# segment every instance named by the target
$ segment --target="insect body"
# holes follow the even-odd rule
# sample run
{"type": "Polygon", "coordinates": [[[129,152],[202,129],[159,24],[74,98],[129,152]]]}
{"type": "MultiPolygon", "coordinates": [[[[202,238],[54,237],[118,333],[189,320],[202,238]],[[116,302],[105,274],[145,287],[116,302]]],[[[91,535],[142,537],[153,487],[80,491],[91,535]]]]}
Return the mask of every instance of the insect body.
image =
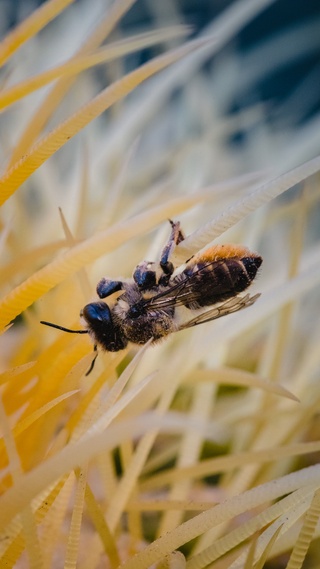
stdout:
{"type": "Polygon", "coordinates": [[[213,320],[251,305],[260,295],[239,297],[238,294],[247,289],[254,279],[262,262],[261,257],[242,246],[224,245],[213,246],[189,259],[183,269],[176,274],[170,258],[175,246],[184,239],[179,222],[171,222],[171,233],[169,239],[162,252],[159,263],[143,261],[136,268],[130,281],[103,279],[97,284],[97,294],[101,300],[86,305],[80,313],[85,327],[85,330],[70,330],[45,321],[41,323],[69,332],[90,334],[96,351],[98,346],[107,351],[118,351],[124,349],[128,343],[144,344],[151,339],[155,342],[171,333],[213,320]],[[182,317],[182,312],[189,314],[198,310],[192,319],[182,317]],[[117,292],[117,299],[108,303],[104,300],[117,292]],[[213,305],[211,309],[199,313],[199,310],[213,305]]]}

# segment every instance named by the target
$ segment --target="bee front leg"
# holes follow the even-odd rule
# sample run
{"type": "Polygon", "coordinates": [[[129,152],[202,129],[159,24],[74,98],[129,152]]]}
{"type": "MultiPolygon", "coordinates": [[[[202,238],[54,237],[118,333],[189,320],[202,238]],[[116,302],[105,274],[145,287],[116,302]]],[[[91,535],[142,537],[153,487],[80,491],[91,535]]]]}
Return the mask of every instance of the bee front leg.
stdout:
{"type": "Polygon", "coordinates": [[[180,228],[180,222],[174,222],[171,220],[169,220],[171,227],[171,231],[168,242],[163,249],[161,255],[160,262],[160,266],[164,274],[165,275],[161,278],[168,281],[174,270],[174,266],[169,260],[177,244],[178,244],[186,238],[180,228]]]}
{"type": "Polygon", "coordinates": [[[96,360],[98,356],[97,345],[96,343],[94,346],[94,356],[91,363],[89,368],[85,374],[85,376],[88,376],[92,371],[94,367],[95,363],[96,360]]]}
{"type": "Polygon", "coordinates": [[[102,278],[99,282],[96,289],[98,295],[101,299],[105,298],[118,291],[123,289],[123,283],[120,281],[115,281],[104,278],[102,278]]]}

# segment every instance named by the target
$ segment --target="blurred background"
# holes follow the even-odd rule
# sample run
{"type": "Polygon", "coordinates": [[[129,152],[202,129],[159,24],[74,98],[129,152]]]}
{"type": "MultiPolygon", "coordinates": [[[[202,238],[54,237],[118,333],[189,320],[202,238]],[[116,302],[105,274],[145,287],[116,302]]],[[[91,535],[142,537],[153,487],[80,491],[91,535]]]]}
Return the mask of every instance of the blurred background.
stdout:
{"type": "MultiPolygon", "coordinates": [[[[318,441],[320,396],[319,255],[320,200],[317,179],[305,176],[282,187],[289,190],[272,200],[272,191],[261,208],[258,202],[246,213],[241,200],[249,199],[262,181],[274,179],[320,154],[320,13],[318,1],[260,0],[215,1],[193,0],[136,0],[113,28],[111,35],[92,46],[91,51],[136,34],[171,26],[188,26],[137,49],[74,75],[63,77],[17,100],[0,114],[0,166],[4,183],[23,170],[25,157],[66,120],[102,91],[140,66],[192,38],[209,37],[214,40],[146,80],[96,118],[34,171],[1,208],[1,305],[16,317],[14,325],[0,339],[0,371],[18,366],[14,382],[9,374],[3,381],[3,419],[18,429],[13,432],[22,466],[19,477],[63,453],[69,441],[84,436],[108,410],[110,390],[123,379],[122,373],[137,351],[99,354],[93,374],[84,376],[93,357],[89,339],[42,327],[40,319],[79,329],[79,309],[94,298],[96,285],[101,277],[130,277],[138,261],[156,259],[168,236],[168,217],[180,220],[187,235],[232,212],[244,211],[216,241],[242,243],[263,256],[264,263],[251,291],[263,293],[253,308],[174,335],[146,352],[135,371],[131,384],[122,384],[119,401],[129,388],[157,374],[150,394],[139,393],[137,406],[128,407],[130,421],[161,403],[161,413],[176,411],[203,421],[200,431],[157,436],[142,458],[136,440],[91,461],[88,482],[111,529],[114,545],[125,559],[144,545],[193,515],[187,508],[144,511],[140,503],[140,475],[146,479],[169,468],[199,467],[203,460],[270,448],[318,441]],[[285,385],[303,404],[285,399],[280,389],[270,394],[264,391],[265,380],[273,387],[285,385]],[[137,454],[141,463],[133,478],[129,472],[137,454]],[[130,510],[131,489],[136,493],[136,510],[130,510]],[[252,374],[237,384],[241,372],[252,374]],[[118,545],[132,530],[131,541],[118,545]],[[124,492],[121,482],[130,477],[124,492]]],[[[0,72],[1,92],[72,57],[108,18],[123,1],[76,0],[16,51],[0,72]]],[[[318,462],[320,451],[283,460],[279,456],[266,468],[264,459],[185,479],[181,485],[174,478],[165,492],[156,483],[150,501],[159,495],[188,504],[194,499],[210,508],[212,503],[318,462]]],[[[46,567],[76,566],[76,552],[66,547],[81,530],[81,569],[105,568],[107,557],[91,521],[74,527],[70,522],[78,480],[70,469],[62,517],[66,523],[60,534],[60,512],[50,510],[44,522],[39,517],[39,543],[29,536],[29,554],[41,548],[46,567]]],[[[269,568],[284,568],[303,522],[292,509],[282,529],[269,568]]],[[[40,5],[34,1],[0,0],[0,34],[2,39],[40,5]]],[[[1,540],[0,559],[8,567],[28,567],[23,530],[17,542],[15,518],[1,540]]],[[[11,488],[10,461],[2,444],[3,492],[11,488]]],[[[204,548],[215,541],[210,531],[185,548],[186,553],[204,548]]],[[[309,558],[312,569],[319,568],[319,549],[317,540],[309,558]]],[[[48,486],[40,509],[56,507],[48,486]]],[[[208,232],[207,244],[216,236],[213,223],[208,232]]],[[[85,507],[79,492],[77,496],[79,513],[85,507]]],[[[233,518],[225,532],[243,519],[233,518]]],[[[308,511],[309,504],[301,503],[301,513],[308,511]]],[[[87,448],[80,466],[87,465],[87,448]]]]}
{"type": "MultiPolygon", "coordinates": [[[[288,0],[256,2],[255,16],[243,17],[240,1],[206,0],[166,0],[160,3],[146,0],[139,0],[129,10],[114,33],[113,38],[161,26],[184,24],[191,26],[191,37],[215,33],[219,47],[199,61],[197,77],[186,74],[163,98],[162,104],[170,103],[170,109],[161,109],[160,124],[153,121],[152,130],[158,128],[158,135],[167,138],[168,152],[176,151],[180,141],[187,138],[193,142],[207,139],[208,145],[217,143],[230,151],[236,161],[236,165],[222,162],[212,146],[207,160],[215,167],[202,177],[206,183],[225,178],[227,172],[236,173],[282,164],[284,169],[319,153],[320,59],[320,13],[318,1],[292,2],[288,0]],[[230,32],[230,21],[226,15],[234,13],[235,29],[230,32]],[[217,118],[225,119],[220,125],[212,126],[217,118]]],[[[34,71],[45,65],[58,63],[71,54],[78,40],[83,37],[111,2],[96,0],[90,3],[86,0],[77,0],[67,11],[52,22],[42,31],[38,40],[45,35],[48,41],[53,41],[55,32],[59,28],[60,42],[52,49],[39,52],[36,45],[26,44],[18,56],[24,60],[25,70],[32,64],[34,71]]],[[[29,0],[0,0],[1,17],[0,28],[1,36],[31,13],[41,2],[29,0]]],[[[159,45],[128,56],[118,66],[118,73],[132,69],[162,51],[164,46],[159,45]]],[[[105,82],[118,75],[115,64],[111,70],[100,66],[91,71],[91,90],[103,86],[105,82]]],[[[80,77],[77,87],[77,98],[82,101],[81,92],[89,88],[80,77]]],[[[141,142],[144,155],[151,141],[147,131],[141,142]]],[[[198,152],[205,154],[202,158],[205,166],[206,147],[201,147],[198,152]]],[[[165,47],[173,46],[178,40],[171,40],[165,47]]],[[[2,138],[7,137],[3,129],[2,138]]]]}
{"type": "MultiPolygon", "coordinates": [[[[212,81],[204,86],[209,89],[207,104],[223,115],[239,117],[239,127],[225,138],[231,146],[246,145],[251,130],[259,128],[259,123],[263,117],[266,129],[280,138],[283,130],[305,127],[305,134],[312,118],[318,117],[320,101],[320,13],[318,1],[294,2],[287,0],[267,1],[265,9],[261,8],[252,21],[245,22],[238,32],[222,45],[215,57],[207,58],[201,69],[203,81],[212,81]],[[245,111],[256,110],[247,125],[245,111]]],[[[209,33],[214,21],[241,2],[221,0],[166,0],[160,3],[146,0],[138,0],[122,19],[116,34],[127,34],[162,25],[186,24],[192,27],[192,34],[209,33]]],[[[35,0],[0,0],[1,17],[0,24],[0,37],[16,25],[43,2],[35,0]]],[[[126,59],[126,69],[134,68],[160,51],[161,47],[147,49],[126,59]]],[[[71,17],[82,10],[87,20],[82,24],[90,24],[87,11],[88,0],[78,0],[69,9],[71,17]]],[[[91,3],[92,13],[106,7],[111,2],[96,0],[91,3]]],[[[315,152],[319,150],[319,141],[311,128],[310,155],[313,142],[315,152]]],[[[48,25],[53,29],[57,26],[57,20],[48,25]]],[[[200,129],[201,125],[194,124],[194,130],[200,129]]],[[[271,149],[266,146],[266,150],[273,154],[271,149]]]]}

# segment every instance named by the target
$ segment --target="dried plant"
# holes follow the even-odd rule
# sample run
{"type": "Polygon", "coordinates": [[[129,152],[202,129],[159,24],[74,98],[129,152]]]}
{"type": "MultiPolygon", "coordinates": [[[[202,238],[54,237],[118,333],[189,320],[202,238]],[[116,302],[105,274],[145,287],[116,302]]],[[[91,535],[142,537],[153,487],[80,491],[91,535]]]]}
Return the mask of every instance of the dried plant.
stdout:
{"type": "MultiPolygon", "coordinates": [[[[187,39],[190,29],[173,21],[180,17],[173,1],[172,24],[130,34],[122,31],[121,22],[134,0],[116,0],[107,10],[104,2],[49,0],[11,31],[0,44],[0,60],[3,65],[1,107],[2,176],[0,180],[1,222],[1,274],[0,423],[1,427],[0,568],[146,569],[150,567],[200,569],[301,568],[307,556],[309,567],[319,567],[320,468],[318,462],[320,331],[318,313],[320,272],[319,253],[319,130],[317,116],[306,125],[269,128],[266,109],[261,103],[232,115],[225,114],[231,89],[241,89],[250,76],[266,72],[275,52],[275,39],[266,44],[258,68],[243,65],[240,54],[232,48],[219,59],[220,49],[272,1],[236,1],[206,28],[202,38],[187,39]],[[178,266],[211,241],[244,244],[263,255],[264,264],[253,290],[263,293],[252,308],[171,336],[157,346],[99,354],[92,374],[85,376],[93,356],[89,337],[67,334],[41,326],[40,319],[78,329],[80,309],[92,299],[99,277],[128,277],[141,259],[156,259],[168,233],[168,218],[179,219],[189,237],[178,245],[173,258],[178,266]],[[247,133],[247,143],[237,147],[227,144],[240,127],[247,133]],[[145,63],[138,59],[144,48],[153,54],[145,63]]],[[[251,61],[259,54],[254,48],[251,61]]]]}

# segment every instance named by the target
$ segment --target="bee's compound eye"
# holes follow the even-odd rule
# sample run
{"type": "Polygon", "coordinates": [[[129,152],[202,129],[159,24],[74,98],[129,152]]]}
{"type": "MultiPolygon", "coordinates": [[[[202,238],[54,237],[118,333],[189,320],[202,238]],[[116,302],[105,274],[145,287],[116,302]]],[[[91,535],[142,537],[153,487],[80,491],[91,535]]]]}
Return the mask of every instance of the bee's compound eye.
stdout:
{"type": "Polygon", "coordinates": [[[103,302],[94,302],[85,306],[82,311],[82,315],[87,324],[87,327],[95,342],[97,344],[103,349],[112,352],[118,351],[123,349],[127,346],[128,341],[118,323],[113,321],[111,312],[107,304],[103,302]]]}
{"type": "Polygon", "coordinates": [[[110,310],[107,304],[103,302],[94,302],[96,303],[91,303],[85,306],[82,311],[81,314],[87,322],[89,324],[93,324],[99,322],[103,323],[103,322],[107,323],[111,322],[111,315],[110,310]]]}

